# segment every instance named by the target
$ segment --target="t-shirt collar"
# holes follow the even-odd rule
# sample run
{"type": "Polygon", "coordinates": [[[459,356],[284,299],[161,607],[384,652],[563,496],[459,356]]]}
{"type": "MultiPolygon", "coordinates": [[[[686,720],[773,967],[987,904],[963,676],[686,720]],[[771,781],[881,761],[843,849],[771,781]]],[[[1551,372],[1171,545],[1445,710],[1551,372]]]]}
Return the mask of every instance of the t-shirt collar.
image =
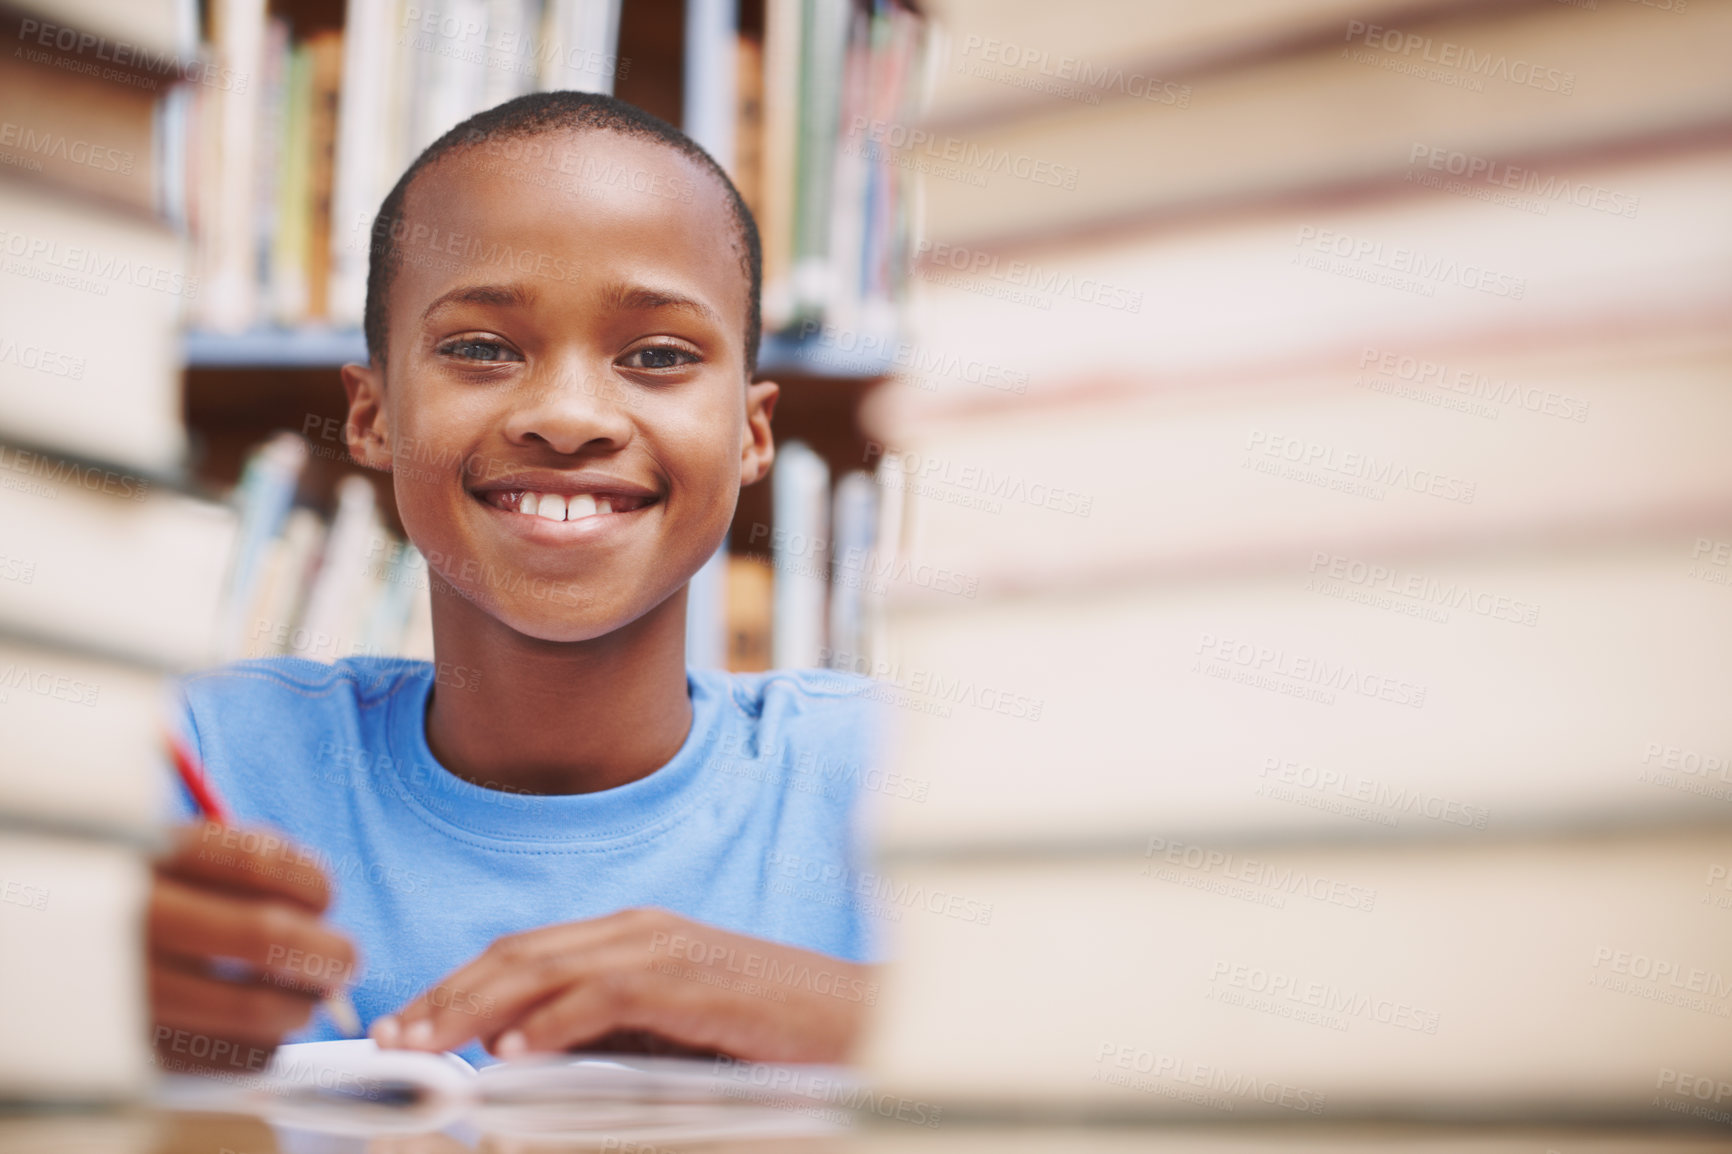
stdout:
{"type": "Polygon", "coordinates": [[[437,828],[496,841],[575,851],[608,849],[658,833],[679,819],[701,796],[707,753],[717,740],[725,693],[688,672],[687,683],[693,715],[691,728],[679,750],[666,764],[638,781],[593,793],[562,795],[527,794],[476,785],[452,773],[437,761],[427,743],[425,718],[433,679],[417,678],[392,697],[388,722],[391,751],[389,774],[400,796],[437,828]]]}

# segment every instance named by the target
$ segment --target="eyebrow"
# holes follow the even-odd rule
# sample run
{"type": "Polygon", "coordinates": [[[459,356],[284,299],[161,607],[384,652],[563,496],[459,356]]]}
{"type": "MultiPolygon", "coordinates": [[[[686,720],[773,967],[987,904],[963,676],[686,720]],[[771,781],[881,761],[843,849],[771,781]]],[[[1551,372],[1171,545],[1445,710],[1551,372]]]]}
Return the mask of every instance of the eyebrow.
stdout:
{"type": "Polygon", "coordinates": [[[675,292],[648,288],[619,285],[607,290],[607,302],[612,308],[635,311],[647,311],[670,309],[687,312],[718,325],[724,323],[715,309],[700,299],[675,292]]]}
{"type": "Polygon", "coordinates": [[[533,304],[536,295],[530,287],[520,284],[482,284],[461,286],[436,297],[424,310],[421,318],[423,323],[438,310],[448,305],[459,303],[526,308],[533,304]]]}

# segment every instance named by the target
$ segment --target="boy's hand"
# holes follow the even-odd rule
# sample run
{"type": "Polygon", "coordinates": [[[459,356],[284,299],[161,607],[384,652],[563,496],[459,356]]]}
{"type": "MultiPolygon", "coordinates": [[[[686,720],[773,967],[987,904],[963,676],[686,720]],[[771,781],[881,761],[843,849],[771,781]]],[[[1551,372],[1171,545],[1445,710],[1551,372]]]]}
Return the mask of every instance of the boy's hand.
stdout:
{"type": "Polygon", "coordinates": [[[477,1036],[498,1057],[584,1048],[654,1048],[692,1053],[720,1053],[747,1060],[786,1062],[838,1062],[846,1059],[868,1006],[876,1004],[878,989],[870,967],[717,929],[661,910],[633,909],[592,920],[551,926],[498,939],[484,953],[411,1002],[395,1017],[376,1021],[372,1035],[380,1045],[435,1050],[454,1048],[477,1036]]]}
{"type": "Polygon", "coordinates": [[[319,920],[330,899],[329,886],[321,870],[280,835],[269,831],[243,831],[203,822],[178,830],[174,850],[156,863],[147,920],[147,941],[154,1044],[159,1065],[169,1072],[258,1073],[284,1035],[303,1026],[322,997],[352,979],[357,955],[351,943],[319,920]]]}

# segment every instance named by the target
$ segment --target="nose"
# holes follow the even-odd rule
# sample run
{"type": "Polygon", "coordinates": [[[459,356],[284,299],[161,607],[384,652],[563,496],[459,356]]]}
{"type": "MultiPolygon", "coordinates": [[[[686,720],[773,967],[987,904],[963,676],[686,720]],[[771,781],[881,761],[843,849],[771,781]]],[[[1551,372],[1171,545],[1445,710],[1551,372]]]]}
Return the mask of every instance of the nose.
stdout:
{"type": "Polygon", "coordinates": [[[631,440],[634,428],[628,409],[627,387],[604,372],[592,372],[570,364],[538,374],[527,382],[523,396],[514,399],[514,406],[506,425],[506,434],[513,444],[527,446],[544,445],[561,454],[572,455],[586,448],[617,450],[631,440]]]}

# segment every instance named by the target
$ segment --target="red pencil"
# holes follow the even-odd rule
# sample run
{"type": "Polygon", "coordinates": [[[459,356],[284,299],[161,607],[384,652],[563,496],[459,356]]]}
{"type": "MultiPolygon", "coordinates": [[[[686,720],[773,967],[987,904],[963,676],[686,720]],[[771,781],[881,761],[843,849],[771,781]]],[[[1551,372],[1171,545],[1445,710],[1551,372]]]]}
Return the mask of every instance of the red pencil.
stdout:
{"type": "MultiPolygon", "coordinates": [[[[201,813],[212,822],[222,825],[232,825],[228,810],[209,781],[201,764],[184,742],[172,733],[166,736],[175,769],[201,813]]],[[[359,1017],[346,991],[336,991],[324,1000],[324,1007],[335,1024],[349,1037],[359,1036],[362,1030],[359,1017]]]]}
{"type": "Polygon", "coordinates": [[[226,808],[207,780],[202,767],[191,752],[179,738],[171,734],[167,739],[175,768],[199,810],[211,821],[220,824],[232,824],[226,808]]]}

